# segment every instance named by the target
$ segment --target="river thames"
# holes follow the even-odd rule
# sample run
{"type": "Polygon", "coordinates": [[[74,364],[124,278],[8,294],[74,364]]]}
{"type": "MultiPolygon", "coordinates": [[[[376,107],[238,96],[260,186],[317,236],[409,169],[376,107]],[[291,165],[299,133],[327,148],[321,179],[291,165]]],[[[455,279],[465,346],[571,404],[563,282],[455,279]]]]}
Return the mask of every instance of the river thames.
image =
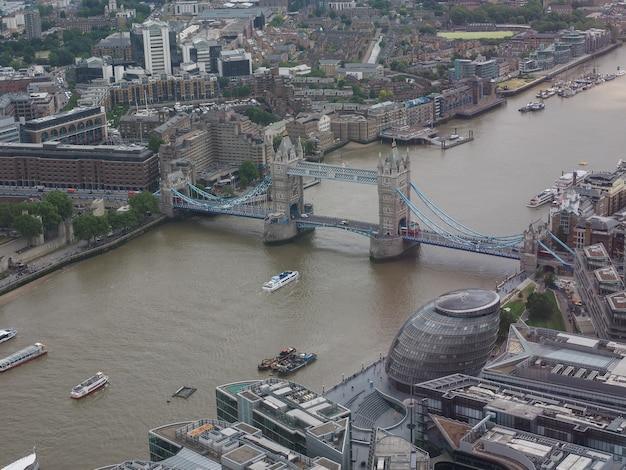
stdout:
{"type": "MultiPolygon", "coordinates": [[[[264,246],[262,221],[221,216],[168,223],[111,253],[74,265],[0,299],[0,328],[16,328],[19,336],[0,346],[0,357],[38,341],[48,345],[48,355],[1,375],[0,467],[36,449],[43,470],[90,469],[134,459],[148,459],[148,429],[168,423],[215,416],[215,387],[219,384],[268,376],[256,370],[257,363],[287,346],[318,353],[318,360],[290,378],[316,391],[331,386],[387,352],[392,339],[405,320],[423,304],[445,292],[464,287],[492,288],[507,275],[518,271],[517,261],[427,246],[398,261],[378,264],[369,261],[369,239],[340,230],[319,229],[295,242],[279,246],[264,246]],[[100,370],[111,376],[108,388],[77,402],[69,398],[70,388],[100,370]],[[287,269],[299,270],[301,279],[273,293],[263,293],[260,285],[272,275],[287,269]],[[188,400],[170,396],[183,384],[198,388],[188,400]]],[[[568,99],[551,97],[541,112],[521,113],[517,110],[535,97],[541,86],[509,99],[506,105],[472,120],[451,122],[440,128],[440,135],[473,133],[475,140],[445,151],[433,146],[409,146],[412,182],[441,209],[470,228],[489,235],[519,234],[535,221],[547,221],[548,208],[530,209],[525,206],[531,196],[550,186],[561,173],[577,169],[579,161],[587,161],[586,171],[613,170],[619,158],[625,158],[623,125],[626,108],[626,77],[619,77],[568,99]]],[[[318,214],[374,222],[378,220],[376,187],[325,181],[304,191],[318,214]]],[[[391,146],[377,142],[366,146],[350,145],[328,156],[324,162],[374,170],[391,146]]],[[[626,48],[622,47],[586,65],[608,74],[626,66],[626,48]]],[[[566,74],[572,77],[582,74],[583,66],[566,74]]]]}

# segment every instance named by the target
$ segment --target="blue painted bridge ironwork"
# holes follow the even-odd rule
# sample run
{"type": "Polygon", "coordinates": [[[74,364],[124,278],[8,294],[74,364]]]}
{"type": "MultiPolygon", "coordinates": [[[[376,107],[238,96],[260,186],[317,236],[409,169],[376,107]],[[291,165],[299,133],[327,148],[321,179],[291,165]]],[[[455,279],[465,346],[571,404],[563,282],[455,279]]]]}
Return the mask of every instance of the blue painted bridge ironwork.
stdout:
{"type": "MultiPolygon", "coordinates": [[[[408,196],[397,191],[416,221],[409,227],[398,227],[398,233],[390,234],[381,233],[377,223],[354,220],[348,217],[342,218],[323,216],[312,212],[291,217],[299,229],[322,228],[332,228],[339,229],[370,238],[380,239],[389,236],[393,237],[401,236],[407,241],[512,259],[520,259],[523,243],[524,235],[492,236],[475,231],[449,216],[428,199],[412,182],[410,186],[424,208],[418,207],[408,196]]],[[[267,176],[261,183],[244,194],[233,198],[221,198],[188,184],[189,197],[178,191],[172,190],[174,209],[214,215],[219,214],[260,219],[266,219],[272,212],[271,204],[267,196],[271,183],[271,176],[267,176]]],[[[289,174],[304,177],[344,181],[372,185],[377,184],[379,174],[375,171],[306,162],[300,162],[287,170],[289,174]]]]}

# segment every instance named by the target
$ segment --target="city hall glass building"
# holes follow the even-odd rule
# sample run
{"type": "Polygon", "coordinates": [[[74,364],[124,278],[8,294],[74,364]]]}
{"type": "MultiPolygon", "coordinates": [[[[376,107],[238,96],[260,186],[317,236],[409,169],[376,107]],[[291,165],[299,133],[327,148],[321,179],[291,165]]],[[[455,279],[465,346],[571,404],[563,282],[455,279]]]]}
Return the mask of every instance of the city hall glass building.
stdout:
{"type": "Polygon", "coordinates": [[[413,384],[456,373],[478,375],[492,352],[497,337],[499,326],[500,300],[496,292],[483,289],[465,289],[449,292],[426,304],[411,316],[400,329],[391,345],[385,366],[391,385],[401,391],[409,393],[413,384]]]}

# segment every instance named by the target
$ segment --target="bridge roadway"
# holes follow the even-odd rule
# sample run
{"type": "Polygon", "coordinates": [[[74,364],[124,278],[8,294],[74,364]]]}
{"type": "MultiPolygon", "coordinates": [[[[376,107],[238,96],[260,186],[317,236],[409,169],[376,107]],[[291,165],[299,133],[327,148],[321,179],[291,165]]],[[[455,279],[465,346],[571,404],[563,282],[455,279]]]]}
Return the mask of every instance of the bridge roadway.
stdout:
{"type": "MultiPolygon", "coordinates": [[[[453,241],[441,234],[421,229],[417,235],[405,234],[403,238],[409,241],[472,252],[513,259],[520,259],[520,249],[519,245],[504,246],[496,240],[488,238],[475,238],[456,236],[457,241],[453,241]]],[[[380,238],[378,224],[374,223],[349,219],[307,214],[296,219],[298,229],[319,228],[337,228],[370,238],[380,238]]],[[[271,212],[271,208],[261,206],[245,205],[233,206],[228,204],[222,205],[216,205],[206,204],[201,201],[190,203],[184,200],[174,205],[176,209],[180,209],[200,213],[216,215],[222,214],[259,219],[265,219],[271,212]]]]}
{"type": "Polygon", "coordinates": [[[403,235],[404,239],[426,244],[450,248],[489,255],[520,260],[521,245],[503,246],[501,242],[487,238],[475,238],[456,236],[459,242],[455,242],[440,234],[425,230],[420,230],[418,235],[403,235]]]}
{"type": "Polygon", "coordinates": [[[221,214],[258,219],[263,219],[272,212],[270,207],[255,205],[234,205],[226,203],[219,205],[210,204],[206,201],[196,200],[192,203],[182,198],[180,201],[173,204],[174,209],[212,215],[217,215],[221,214]]]}

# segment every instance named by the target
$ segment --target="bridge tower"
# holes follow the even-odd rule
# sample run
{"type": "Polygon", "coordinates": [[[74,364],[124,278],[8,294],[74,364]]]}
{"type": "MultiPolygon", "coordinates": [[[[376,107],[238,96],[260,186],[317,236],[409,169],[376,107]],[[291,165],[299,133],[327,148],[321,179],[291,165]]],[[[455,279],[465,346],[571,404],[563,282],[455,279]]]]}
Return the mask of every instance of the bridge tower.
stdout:
{"type": "Polygon", "coordinates": [[[301,176],[288,175],[287,171],[289,167],[296,164],[304,159],[304,152],[299,138],[295,145],[286,134],[282,140],[270,163],[272,179],[271,193],[272,203],[272,213],[266,218],[264,226],[264,241],[269,244],[286,242],[298,236],[296,219],[303,210],[303,184],[301,176]]]}
{"type": "Polygon", "coordinates": [[[397,189],[410,199],[410,164],[408,149],[405,158],[400,155],[394,140],[389,156],[384,160],[380,157],[378,167],[379,224],[379,233],[377,237],[370,239],[370,258],[374,260],[391,260],[399,257],[407,251],[416,247],[417,243],[406,241],[402,236],[401,227],[411,227],[410,216],[411,212],[398,193],[397,189]]]}
{"type": "Polygon", "coordinates": [[[191,171],[184,171],[182,168],[174,169],[170,163],[161,162],[162,166],[162,176],[160,184],[160,211],[169,217],[175,217],[173,205],[173,197],[172,189],[186,195],[189,195],[189,191],[186,184],[191,181],[190,176],[191,171]]]}
{"type": "Polygon", "coordinates": [[[520,254],[520,269],[524,272],[534,273],[537,269],[538,265],[538,247],[537,240],[543,241],[546,238],[548,230],[548,224],[546,223],[541,225],[536,229],[533,228],[533,224],[529,225],[528,229],[524,231],[524,235],[523,248],[520,254]]]}

